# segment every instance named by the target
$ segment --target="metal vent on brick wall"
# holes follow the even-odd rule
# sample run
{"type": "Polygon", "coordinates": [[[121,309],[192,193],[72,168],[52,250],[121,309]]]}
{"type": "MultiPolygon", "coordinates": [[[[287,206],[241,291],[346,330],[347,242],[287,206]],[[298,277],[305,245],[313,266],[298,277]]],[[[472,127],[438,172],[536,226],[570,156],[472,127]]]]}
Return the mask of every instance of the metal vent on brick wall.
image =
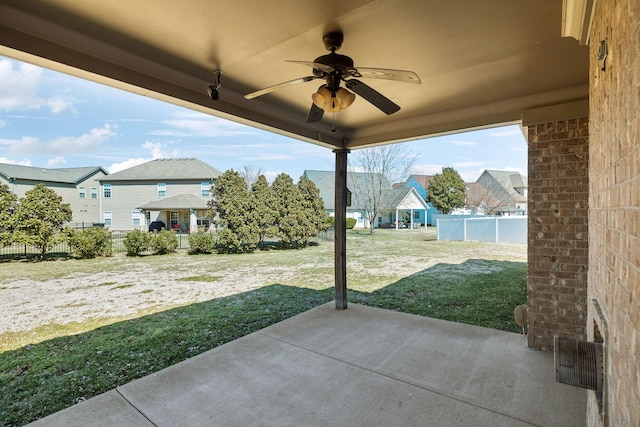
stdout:
{"type": "Polygon", "coordinates": [[[554,336],[554,360],[557,382],[596,391],[599,396],[602,393],[604,372],[603,361],[603,343],[580,341],[554,336]]]}

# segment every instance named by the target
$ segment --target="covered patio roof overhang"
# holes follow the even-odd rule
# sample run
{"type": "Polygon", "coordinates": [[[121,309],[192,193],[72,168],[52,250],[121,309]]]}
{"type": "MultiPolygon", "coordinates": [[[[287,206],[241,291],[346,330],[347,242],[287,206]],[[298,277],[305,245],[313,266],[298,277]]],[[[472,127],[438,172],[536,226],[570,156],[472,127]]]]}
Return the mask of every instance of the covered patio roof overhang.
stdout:
{"type": "Polygon", "coordinates": [[[333,149],[336,153],[336,307],[346,308],[346,240],[341,225],[345,221],[347,152],[354,149],[509,123],[520,123],[524,114],[543,116],[550,111],[585,109],[588,92],[588,49],[573,38],[562,37],[561,31],[584,41],[589,14],[584,11],[593,2],[573,0],[544,0],[520,2],[509,0],[414,1],[410,0],[280,1],[267,4],[258,1],[230,2],[195,0],[184,2],[165,0],[131,2],[127,0],[100,1],[50,0],[35,2],[4,0],[0,2],[0,54],[53,69],[333,149]],[[389,116],[358,96],[353,105],[337,114],[326,113],[321,121],[306,123],[312,95],[322,80],[288,86],[255,99],[246,99],[244,95],[274,84],[312,75],[311,67],[284,61],[288,60],[309,61],[326,53],[321,38],[327,31],[342,31],[345,41],[339,53],[353,57],[356,67],[373,67],[414,71],[422,81],[420,85],[391,80],[365,79],[368,85],[402,108],[389,116]],[[206,88],[218,82],[215,70],[221,70],[219,99],[212,100],[206,88]]]}

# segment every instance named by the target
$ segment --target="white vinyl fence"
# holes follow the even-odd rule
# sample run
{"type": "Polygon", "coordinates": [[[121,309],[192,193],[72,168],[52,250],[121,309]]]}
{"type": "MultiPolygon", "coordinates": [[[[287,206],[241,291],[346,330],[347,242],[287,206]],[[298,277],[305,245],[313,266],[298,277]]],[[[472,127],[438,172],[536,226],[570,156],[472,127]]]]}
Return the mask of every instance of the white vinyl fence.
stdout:
{"type": "Polygon", "coordinates": [[[437,219],[437,240],[480,241],[527,244],[527,216],[512,217],[514,216],[496,217],[471,218],[455,219],[437,219]]]}

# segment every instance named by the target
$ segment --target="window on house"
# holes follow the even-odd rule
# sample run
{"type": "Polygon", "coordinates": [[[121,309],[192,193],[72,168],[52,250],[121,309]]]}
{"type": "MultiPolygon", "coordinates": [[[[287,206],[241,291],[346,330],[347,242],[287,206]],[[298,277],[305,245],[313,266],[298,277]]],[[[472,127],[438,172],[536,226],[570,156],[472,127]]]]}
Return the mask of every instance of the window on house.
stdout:
{"type": "Polygon", "coordinates": [[[103,214],[103,221],[106,227],[108,227],[112,225],[112,212],[110,211],[104,211],[103,214]]]}
{"type": "Polygon", "coordinates": [[[91,190],[91,199],[97,199],[98,197],[98,191],[97,187],[92,187],[91,190]]]}
{"type": "Polygon", "coordinates": [[[151,222],[151,211],[147,211],[145,212],[146,220],[146,225],[149,225],[151,222]]]}
{"type": "Polygon", "coordinates": [[[179,213],[176,211],[171,211],[170,214],[170,225],[171,229],[177,228],[177,227],[179,224],[179,213]]]}
{"type": "Polygon", "coordinates": [[[166,183],[158,183],[157,186],[157,197],[165,197],[166,195],[166,183]]]}
{"type": "Polygon", "coordinates": [[[420,219],[420,211],[414,211],[414,219],[416,220],[420,219]]]}
{"type": "Polygon", "coordinates": [[[197,215],[197,225],[200,226],[209,227],[210,225],[210,217],[208,213],[199,212],[197,215]]]}
{"type": "Polygon", "coordinates": [[[80,199],[86,198],[86,187],[82,186],[81,186],[79,187],[78,188],[78,195],[80,199]]]}
{"type": "Polygon", "coordinates": [[[201,182],[201,196],[204,197],[209,197],[210,195],[210,190],[211,184],[208,182],[201,182]]]}
{"type": "Polygon", "coordinates": [[[135,226],[139,226],[141,225],[142,217],[142,212],[138,210],[134,210],[133,212],[132,210],[132,225],[135,226]]]}
{"type": "Polygon", "coordinates": [[[111,188],[111,184],[104,184],[103,187],[103,197],[106,198],[111,198],[112,190],[111,188]]]}

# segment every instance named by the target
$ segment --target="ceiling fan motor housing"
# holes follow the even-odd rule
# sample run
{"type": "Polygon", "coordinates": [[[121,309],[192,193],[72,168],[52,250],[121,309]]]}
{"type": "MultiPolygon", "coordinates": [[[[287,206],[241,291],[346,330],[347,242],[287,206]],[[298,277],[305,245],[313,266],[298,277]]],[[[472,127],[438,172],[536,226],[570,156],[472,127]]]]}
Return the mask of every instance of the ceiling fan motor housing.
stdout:
{"type": "MultiPolygon", "coordinates": [[[[345,74],[349,69],[353,69],[354,65],[354,61],[350,57],[332,52],[332,53],[318,57],[313,62],[329,66],[335,70],[341,75],[345,74]]],[[[314,68],[314,74],[319,77],[323,77],[326,72],[314,68]]]]}

